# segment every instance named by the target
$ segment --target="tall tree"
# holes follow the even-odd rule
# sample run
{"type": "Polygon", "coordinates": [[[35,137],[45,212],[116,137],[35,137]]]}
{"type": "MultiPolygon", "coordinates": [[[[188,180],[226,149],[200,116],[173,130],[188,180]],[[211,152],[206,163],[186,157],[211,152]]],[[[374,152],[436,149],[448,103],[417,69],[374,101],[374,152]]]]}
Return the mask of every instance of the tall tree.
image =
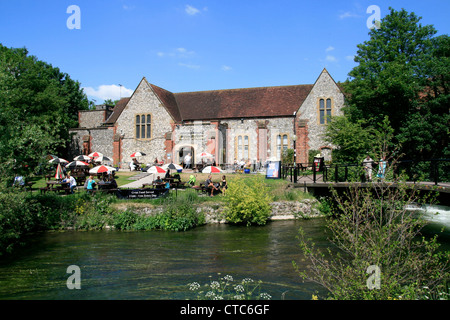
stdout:
{"type": "Polygon", "coordinates": [[[2,177],[7,177],[13,174],[29,174],[36,170],[44,155],[50,153],[62,153],[70,140],[68,128],[77,126],[78,110],[88,108],[89,103],[78,82],[73,80],[65,73],[45,62],[38,60],[35,56],[30,56],[25,48],[8,48],[0,44],[0,124],[2,128],[2,135],[0,139],[0,170],[2,170],[2,177]]]}
{"type": "Polygon", "coordinates": [[[350,78],[344,85],[348,95],[346,115],[353,123],[363,119],[371,125],[381,122],[387,116],[393,128],[396,139],[403,147],[402,152],[409,158],[423,159],[448,155],[449,97],[449,76],[450,72],[448,36],[433,37],[437,32],[433,26],[420,24],[421,18],[404,10],[398,11],[390,8],[390,13],[382,19],[379,29],[372,29],[369,33],[370,39],[359,45],[355,60],[358,64],[349,74],[350,78]]]}

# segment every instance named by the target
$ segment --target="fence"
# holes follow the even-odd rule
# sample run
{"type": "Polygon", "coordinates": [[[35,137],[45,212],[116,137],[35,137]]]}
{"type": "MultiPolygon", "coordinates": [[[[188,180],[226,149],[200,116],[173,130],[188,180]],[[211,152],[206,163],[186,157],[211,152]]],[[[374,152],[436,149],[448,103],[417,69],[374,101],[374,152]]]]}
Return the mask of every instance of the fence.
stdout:
{"type": "MultiPolygon", "coordinates": [[[[341,164],[333,164],[323,165],[320,171],[315,163],[299,163],[295,166],[291,165],[283,165],[282,170],[281,177],[295,183],[299,181],[311,181],[315,183],[319,181],[328,182],[342,182],[357,181],[366,182],[366,176],[362,163],[356,164],[351,164],[347,163],[341,164]]],[[[431,159],[418,161],[412,160],[407,160],[399,161],[394,164],[388,162],[386,167],[387,179],[396,177],[400,174],[405,175],[407,181],[425,181],[432,182],[436,185],[440,183],[450,182],[450,159],[431,159]]],[[[372,171],[372,180],[376,179],[378,165],[375,165],[372,171]]]]}

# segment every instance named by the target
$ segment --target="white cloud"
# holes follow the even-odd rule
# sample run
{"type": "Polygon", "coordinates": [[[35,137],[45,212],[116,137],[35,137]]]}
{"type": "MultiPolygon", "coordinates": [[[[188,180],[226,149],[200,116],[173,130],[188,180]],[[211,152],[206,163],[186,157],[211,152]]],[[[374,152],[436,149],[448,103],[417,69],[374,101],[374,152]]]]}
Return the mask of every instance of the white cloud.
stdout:
{"type": "Polygon", "coordinates": [[[185,6],[185,11],[188,15],[192,15],[192,16],[197,14],[201,11],[200,10],[192,6],[188,5],[185,6]]]}
{"type": "Polygon", "coordinates": [[[349,11],[342,13],[339,15],[340,20],[341,19],[354,18],[361,17],[357,14],[353,13],[349,11]]]}
{"type": "Polygon", "coordinates": [[[325,51],[327,52],[332,51],[335,49],[333,46],[329,46],[325,51]]]}
{"type": "Polygon", "coordinates": [[[232,67],[225,65],[224,65],[220,68],[224,71],[228,71],[232,70],[232,67]]]}
{"type": "Polygon", "coordinates": [[[121,87],[118,85],[112,84],[114,85],[100,85],[98,88],[86,87],[83,88],[86,95],[91,98],[95,98],[103,100],[111,99],[113,100],[117,100],[121,97],[130,97],[134,91],[123,86],[121,87]]]}
{"type": "Polygon", "coordinates": [[[135,9],[135,6],[133,6],[123,5],[123,9],[127,11],[131,11],[131,10],[135,9]]]}
{"type": "Polygon", "coordinates": [[[166,56],[178,58],[186,58],[195,55],[195,52],[191,50],[187,50],[186,48],[180,47],[181,48],[177,48],[169,52],[164,52],[160,51],[156,53],[158,57],[164,57],[166,56]]]}
{"type": "Polygon", "coordinates": [[[199,65],[189,64],[184,63],[180,63],[177,65],[191,69],[199,69],[200,67],[199,65]]]}
{"type": "Polygon", "coordinates": [[[350,61],[354,61],[355,56],[353,55],[348,55],[350,56],[346,56],[346,60],[350,61]]]}
{"type": "Polygon", "coordinates": [[[334,56],[330,55],[327,55],[326,57],[326,61],[331,62],[336,62],[337,60],[334,56]]]}

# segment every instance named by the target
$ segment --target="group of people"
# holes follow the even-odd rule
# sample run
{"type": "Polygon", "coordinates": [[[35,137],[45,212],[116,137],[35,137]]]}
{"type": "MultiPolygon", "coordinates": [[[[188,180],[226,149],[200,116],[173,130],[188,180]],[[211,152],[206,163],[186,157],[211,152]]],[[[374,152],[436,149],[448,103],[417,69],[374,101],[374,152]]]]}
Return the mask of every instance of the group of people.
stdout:
{"type": "MultiPolygon", "coordinates": [[[[90,175],[88,179],[87,178],[84,186],[86,189],[88,194],[92,194],[95,192],[95,188],[98,183],[95,179],[93,175],[90,175]]],[[[77,185],[77,183],[74,177],[69,174],[71,173],[67,173],[66,178],[61,181],[68,183],[69,183],[70,191],[71,194],[73,194],[75,189],[77,185]]],[[[114,188],[117,188],[117,183],[113,175],[109,175],[105,182],[109,184],[114,188]]]]}
{"type": "Polygon", "coordinates": [[[210,174],[205,182],[205,186],[208,190],[209,191],[210,189],[210,196],[213,196],[215,190],[217,191],[221,191],[225,196],[226,189],[228,188],[226,177],[227,176],[223,175],[220,183],[214,183],[212,180],[212,175],[210,174]]]}
{"type": "Polygon", "coordinates": [[[376,176],[380,179],[384,179],[385,177],[385,172],[387,163],[384,157],[381,157],[380,161],[379,162],[375,162],[368,154],[367,156],[363,161],[363,165],[365,172],[365,176],[367,181],[372,181],[372,172],[374,167],[375,169],[378,164],[378,170],[376,176]]]}

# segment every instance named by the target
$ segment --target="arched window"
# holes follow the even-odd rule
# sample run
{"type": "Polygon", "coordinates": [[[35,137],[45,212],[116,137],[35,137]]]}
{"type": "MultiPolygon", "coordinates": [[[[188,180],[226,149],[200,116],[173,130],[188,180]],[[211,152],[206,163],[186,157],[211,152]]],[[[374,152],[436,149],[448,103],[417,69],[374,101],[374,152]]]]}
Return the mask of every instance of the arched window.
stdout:
{"type": "Polygon", "coordinates": [[[243,159],[245,160],[249,159],[249,137],[246,135],[240,135],[236,137],[236,157],[239,161],[243,159]]]}
{"type": "Polygon", "coordinates": [[[277,135],[277,141],[276,139],[277,145],[277,155],[278,159],[281,159],[282,157],[282,153],[286,150],[288,149],[288,135],[286,134],[281,134],[277,135]]]}
{"type": "Polygon", "coordinates": [[[151,122],[152,118],[151,114],[145,114],[141,115],[136,115],[135,122],[136,128],[136,132],[135,130],[136,139],[151,139],[152,137],[151,122]]]}
{"type": "Polygon", "coordinates": [[[331,121],[332,109],[332,100],[329,98],[325,100],[326,99],[321,98],[319,101],[319,113],[318,111],[319,119],[319,123],[322,124],[326,124],[330,122],[331,121]]]}

